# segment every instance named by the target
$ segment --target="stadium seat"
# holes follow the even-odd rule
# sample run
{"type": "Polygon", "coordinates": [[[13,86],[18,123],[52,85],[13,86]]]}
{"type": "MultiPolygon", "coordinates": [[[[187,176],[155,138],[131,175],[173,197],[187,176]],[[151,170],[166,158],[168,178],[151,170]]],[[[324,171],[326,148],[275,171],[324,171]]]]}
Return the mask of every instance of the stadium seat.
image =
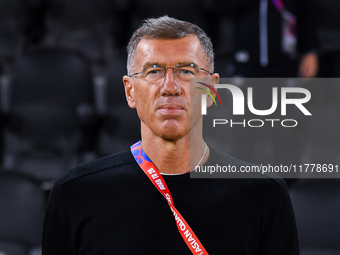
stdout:
{"type": "Polygon", "coordinates": [[[291,187],[290,192],[297,223],[301,255],[333,255],[340,254],[340,244],[339,240],[340,232],[340,179],[300,179],[291,187]]]}
{"type": "Polygon", "coordinates": [[[130,35],[136,29],[140,26],[140,21],[150,18],[156,18],[165,15],[178,19],[188,21],[198,25],[200,27],[211,37],[214,37],[214,31],[216,30],[217,16],[214,12],[214,4],[213,0],[199,0],[194,3],[190,0],[181,0],[165,1],[160,4],[156,4],[151,0],[130,0],[131,8],[130,6],[131,20],[131,28],[130,35]],[[190,10],[190,15],[188,15],[188,10],[190,10]]]}
{"type": "Polygon", "coordinates": [[[92,74],[88,63],[81,55],[73,51],[57,48],[42,48],[22,56],[15,64],[12,82],[10,88],[8,118],[5,128],[4,142],[5,148],[4,167],[8,169],[15,169],[33,174],[37,178],[41,180],[54,180],[63,172],[69,169],[76,163],[81,150],[89,149],[88,145],[94,136],[92,127],[94,126],[95,118],[92,74]]]}
{"type": "Polygon", "coordinates": [[[107,61],[113,53],[113,43],[111,33],[112,31],[114,11],[113,1],[109,0],[74,0],[70,1],[64,0],[47,0],[47,9],[45,17],[46,25],[46,36],[45,43],[48,45],[57,45],[80,50],[96,63],[99,61],[107,61]]]}
{"type": "Polygon", "coordinates": [[[140,134],[140,121],[138,117],[135,109],[131,109],[126,105],[122,105],[111,109],[108,113],[105,119],[102,127],[99,132],[98,145],[98,154],[101,156],[105,156],[124,150],[128,150],[130,146],[141,139],[140,134]]]}
{"type": "Polygon", "coordinates": [[[9,255],[28,255],[38,254],[41,249],[42,226],[46,200],[43,192],[35,181],[29,177],[21,173],[17,173],[5,171],[0,171],[0,239],[0,254],[9,255]]]}
{"type": "Polygon", "coordinates": [[[23,2],[23,0],[2,0],[0,3],[0,74],[1,72],[1,67],[2,67],[15,59],[15,57],[19,55],[22,49],[23,45],[23,37],[25,20],[27,15],[26,14],[23,2]]]}
{"type": "Polygon", "coordinates": [[[97,146],[97,150],[100,156],[104,156],[123,150],[129,149],[129,146],[140,140],[140,122],[135,109],[130,109],[126,100],[124,87],[122,79],[127,72],[126,69],[126,56],[118,56],[111,60],[107,69],[107,85],[105,93],[101,93],[105,96],[101,101],[106,101],[104,115],[102,116],[103,122],[99,131],[97,146]]]}

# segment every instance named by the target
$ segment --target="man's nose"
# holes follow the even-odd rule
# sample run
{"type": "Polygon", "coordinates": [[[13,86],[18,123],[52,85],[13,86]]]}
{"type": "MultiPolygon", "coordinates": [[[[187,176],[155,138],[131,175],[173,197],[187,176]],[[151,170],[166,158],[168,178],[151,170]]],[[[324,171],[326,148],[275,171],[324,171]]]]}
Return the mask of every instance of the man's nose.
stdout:
{"type": "Polygon", "coordinates": [[[175,71],[175,70],[171,68],[167,68],[165,71],[164,77],[161,89],[161,94],[164,95],[172,96],[175,95],[181,95],[182,88],[181,87],[179,81],[176,76],[175,71]]]}

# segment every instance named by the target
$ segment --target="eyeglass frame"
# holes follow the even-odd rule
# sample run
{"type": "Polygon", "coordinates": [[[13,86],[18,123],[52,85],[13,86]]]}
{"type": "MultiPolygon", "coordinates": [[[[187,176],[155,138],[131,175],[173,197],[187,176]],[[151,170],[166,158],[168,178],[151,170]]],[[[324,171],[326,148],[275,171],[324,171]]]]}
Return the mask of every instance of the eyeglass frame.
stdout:
{"type": "MultiPolygon", "coordinates": [[[[180,66],[183,67],[189,67],[189,66],[194,68],[197,69],[202,70],[206,72],[211,75],[213,75],[213,73],[203,68],[199,67],[198,68],[195,64],[191,63],[191,64],[184,66],[180,66]]],[[[174,75],[176,75],[176,71],[175,69],[181,68],[179,67],[162,67],[164,68],[159,68],[164,71],[163,77],[165,77],[166,73],[166,72],[168,69],[172,69],[174,73],[174,75]]],[[[136,75],[141,74],[144,72],[142,71],[138,72],[137,72],[127,76],[131,78],[136,75]]],[[[177,65],[179,65],[178,63],[177,65]]],[[[143,67],[142,68],[143,70],[143,67]]]]}

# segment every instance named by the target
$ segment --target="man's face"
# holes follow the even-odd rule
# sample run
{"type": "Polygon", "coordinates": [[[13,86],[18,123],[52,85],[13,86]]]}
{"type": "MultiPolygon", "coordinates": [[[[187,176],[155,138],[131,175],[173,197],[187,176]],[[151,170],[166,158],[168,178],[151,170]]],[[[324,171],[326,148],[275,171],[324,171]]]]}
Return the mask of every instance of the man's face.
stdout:
{"type": "MultiPolygon", "coordinates": [[[[142,132],[151,132],[164,139],[169,140],[179,139],[187,134],[201,119],[200,108],[200,100],[201,90],[197,89],[192,89],[191,94],[192,103],[190,100],[190,82],[184,82],[174,75],[172,68],[166,71],[165,77],[158,82],[149,82],[138,75],[133,79],[126,76],[123,79],[126,91],[127,100],[131,108],[137,108],[138,115],[142,122],[142,132]],[[195,106],[191,105],[192,112],[190,114],[190,103],[195,104],[195,106]]],[[[154,65],[165,67],[174,67],[179,64],[188,63],[192,63],[199,67],[207,69],[206,62],[206,58],[203,50],[197,37],[192,35],[179,39],[170,40],[154,39],[143,39],[138,43],[135,55],[135,72],[139,72],[147,66],[154,65]]]]}

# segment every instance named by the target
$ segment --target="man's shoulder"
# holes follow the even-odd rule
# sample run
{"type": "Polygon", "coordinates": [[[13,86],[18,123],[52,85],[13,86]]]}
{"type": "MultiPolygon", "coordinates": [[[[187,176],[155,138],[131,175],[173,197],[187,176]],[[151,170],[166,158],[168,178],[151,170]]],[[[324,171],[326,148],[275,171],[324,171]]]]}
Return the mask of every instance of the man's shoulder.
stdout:
{"type": "MultiPolygon", "coordinates": [[[[217,150],[213,149],[212,150],[213,156],[213,160],[218,163],[222,165],[224,164],[228,164],[234,166],[238,169],[242,168],[241,167],[250,169],[254,168],[258,168],[261,167],[256,164],[251,163],[241,160],[230,155],[226,153],[218,152],[217,150]]],[[[276,187],[278,185],[281,189],[286,190],[288,189],[287,185],[284,179],[282,178],[278,175],[274,173],[268,172],[264,173],[260,172],[251,172],[253,173],[248,173],[245,175],[250,177],[249,178],[256,180],[256,178],[260,184],[266,183],[276,183],[276,187]]],[[[244,179],[244,174],[243,174],[239,176],[244,179]]]]}
{"type": "Polygon", "coordinates": [[[130,164],[134,163],[134,159],[130,151],[126,150],[126,151],[119,152],[90,162],[80,164],[76,166],[72,169],[65,173],[61,176],[59,178],[55,183],[55,187],[59,187],[70,181],[84,177],[89,175],[93,175],[101,173],[106,170],[117,170],[126,166],[130,164]]]}

